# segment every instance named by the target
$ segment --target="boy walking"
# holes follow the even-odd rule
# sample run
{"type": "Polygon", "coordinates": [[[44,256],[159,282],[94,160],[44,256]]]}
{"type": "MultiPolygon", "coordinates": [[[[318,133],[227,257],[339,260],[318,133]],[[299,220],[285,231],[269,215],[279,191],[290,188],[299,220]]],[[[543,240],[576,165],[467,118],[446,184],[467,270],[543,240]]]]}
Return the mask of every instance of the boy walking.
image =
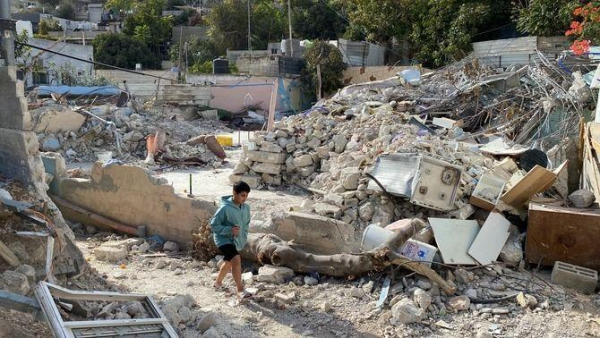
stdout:
{"type": "Polygon", "coordinates": [[[237,288],[237,294],[239,298],[247,298],[252,296],[244,290],[241,277],[241,258],[239,254],[246,244],[250,220],[250,207],[245,203],[251,190],[247,183],[241,181],[233,185],[233,196],[223,196],[221,205],[213,217],[210,224],[214,235],[214,240],[216,245],[224,256],[224,262],[221,266],[214,285],[217,290],[221,289],[223,280],[230,270],[237,288]]]}

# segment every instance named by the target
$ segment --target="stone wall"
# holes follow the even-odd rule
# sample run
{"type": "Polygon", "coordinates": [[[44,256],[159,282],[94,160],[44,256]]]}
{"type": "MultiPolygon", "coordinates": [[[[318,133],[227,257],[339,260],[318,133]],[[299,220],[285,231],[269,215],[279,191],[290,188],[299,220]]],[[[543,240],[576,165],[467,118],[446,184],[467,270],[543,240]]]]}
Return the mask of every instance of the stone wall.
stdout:
{"type": "MultiPolygon", "coordinates": [[[[193,239],[192,232],[199,227],[201,223],[210,219],[217,208],[214,203],[181,195],[175,193],[173,187],[169,185],[162,179],[152,176],[152,173],[140,167],[125,165],[114,165],[102,168],[102,162],[97,162],[93,167],[90,179],[66,178],[66,173],[55,172],[58,180],[57,189],[58,196],[82,208],[118,222],[135,227],[146,226],[148,236],[159,235],[165,239],[175,241],[185,248],[190,248],[193,239]]],[[[101,226],[83,216],[64,209],[63,211],[67,219],[80,222],[87,225],[101,226]]]]}
{"type": "MultiPolygon", "coordinates": [[[[402,71],[406,69],[414,68],[415,67],[401,66],[374,66],[372,67],[350,67],[344,71],[343,76],[343,81],[345,85],[362,83],[367,82],[383,80],[393,77],[395,77],[397,73],[402,71]]],[[[422,71],[423,74],[428,72],[430,70],[424,69],[422,71]]]]}
{"type": "Polygon", "coordinates": [[[23,92],[23,82],[16,79],[16,67],[0,67],[0,82],[1,86],[0,95],[0,141],[0,175],[21,182],[24,186],[31,187],[40,200],[45,201],[47,207],[58,236],[59,244],[55,248],[55,264],[66,259],[76,261],[80,269],[86,264],[81,253],[72,242],[74,235],[65,222],[61,213],[47,196],[48,187],[45,181],[45,172],[43,163],[40,155],[38,139],[32,130],[33,126],[32,121],[23,92]]]}

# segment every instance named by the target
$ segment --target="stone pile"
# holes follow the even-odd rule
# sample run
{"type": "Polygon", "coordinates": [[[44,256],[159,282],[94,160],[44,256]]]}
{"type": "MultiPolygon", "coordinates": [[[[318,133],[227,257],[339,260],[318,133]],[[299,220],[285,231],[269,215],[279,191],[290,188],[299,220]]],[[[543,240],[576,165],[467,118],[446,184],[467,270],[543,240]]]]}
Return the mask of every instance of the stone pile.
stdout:
{"type": "MultiPolygon", "coordinates": [[[[276,186],[285,183],[296,184],[314,193],[312,200],[304,204],[300,211],[311,212],[341,220],[361,228],[372,223],[388,224],[392,221],[401,218],[440,216],[440,212],[418,206],[396,198],[391,202],[386,193],[374,189],[369,176],[381,154],[413,153],[437,159],[463,168],[453,209],[457,212],[449,215],[466,220],[474,210],[467,202],[482,174],[498,165],[496,159],[479,150],[481,145],[508,134],[524,146],[534,146],[546,151],[563,141],[550,134],[539,139],[534,111],[546,117],[555,109],[569,109],[581,114],[582,106],[580,98],[571,94],[572,83],[568,81],[559,86],[555,80],[562,77],[557,69],[543,69],[537,65],[525,67],[517,72],[500,72],[478,64],[476,60],[469,61],[423,76],[421,85],[416,87],[405,84],[398,78],[349,86],[344,88],[331,98],[319,102],[308,111],[277,122],[272,132],[257,132],[254,138],[245,147],[240,162],[229,179],[233,182],[244,180],[253,187],[276,186]],[[521,102],[517,107],[510,104],[518,97],[521,102]]],[[[578,116],[566,116],[561,123],[563,135],[578,134],[578,116]]]]}
{"type": "Polygon", "coordinates": [[[393,101],[385,104],[372,102],[351,119],[333,114],[325,115],[316,110],[306,115],[297,115],[276,123],[275,132],[257,132],[255,137],[245,148],[241,161],[230,178],[232,182],[243,180],[255,187],[264,184],[279,185],[283,182],[299,184],[316,192],[318,196],[308,209],[318,214],[342,220],[348,223],[364,226],[374,221],[384,225],[400,217],[419,217],[435,215],[436,212],[419,207],[407,202],[394,206],[383,192],[368,189],[369,178],[365,175],[371,171],[379,155],[386,153],[411,152],[436,157],[464,167],[464,171],[457,200],[457,209],[466,203],[480,175],[495,164],[493,159],[470,151],[468,146],[439,134],[431,134],[410,123],[411,117],[407,109],[412,110],[413,103],[393,101]]]}

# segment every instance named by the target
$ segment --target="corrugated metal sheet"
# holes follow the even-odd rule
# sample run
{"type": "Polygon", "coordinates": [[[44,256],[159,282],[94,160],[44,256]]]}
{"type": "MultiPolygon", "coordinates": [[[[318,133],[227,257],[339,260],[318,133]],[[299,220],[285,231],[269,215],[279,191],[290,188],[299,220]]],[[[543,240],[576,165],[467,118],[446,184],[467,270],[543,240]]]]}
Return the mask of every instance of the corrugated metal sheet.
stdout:
{"type": "Polygon", "coordinates": [[[341,52],[346,63],[351,66],[357,66],[362,67],[366,66],[366,62],[369,51],[369,44],[362,42],[355,42],[342,39],[338,39],[338,47],[341,52]]]}
{"type": "MultiPolygon", "coordinates": [[[[420,161],[421,157],[415,153],[399,153],[397,154],[383,155],[379,157],[375,166],[371,174],[384,186],[388,193],[397,196],[407,197],[410,198],[412,194],[412,186],[414,178],[419,168],[420,161]]],[[[368,185],[368,189],[382,191],[377,184],[371,180],[368,185]]]]}
{"type": "Polygon", "coordinates": [[[564,50],[568,49],[570,44],[568,38],[563,36],[553,37],[527,37],[508,39],[495,40],[473,43],[473,56],[477,58],[485,64],[501,67],[507,67],[511,65],[524,65],[537,60],[537,52],[538,50],[551,59],[556,58],[564,50]]]}

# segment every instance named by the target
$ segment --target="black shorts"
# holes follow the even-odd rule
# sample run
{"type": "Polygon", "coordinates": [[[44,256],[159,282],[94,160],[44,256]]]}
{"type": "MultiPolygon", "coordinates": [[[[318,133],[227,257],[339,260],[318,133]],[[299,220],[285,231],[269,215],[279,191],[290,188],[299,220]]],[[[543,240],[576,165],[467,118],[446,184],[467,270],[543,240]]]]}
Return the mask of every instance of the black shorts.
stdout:
{"type": "Polygon", "coordinates": [[[220,251],[224,256],[224,260],[227,261],[231,261],[235,256],[239,255],[239,253],[236,248],[234,244],[226,244],[219,247],[218,248],[220,251]]]}

